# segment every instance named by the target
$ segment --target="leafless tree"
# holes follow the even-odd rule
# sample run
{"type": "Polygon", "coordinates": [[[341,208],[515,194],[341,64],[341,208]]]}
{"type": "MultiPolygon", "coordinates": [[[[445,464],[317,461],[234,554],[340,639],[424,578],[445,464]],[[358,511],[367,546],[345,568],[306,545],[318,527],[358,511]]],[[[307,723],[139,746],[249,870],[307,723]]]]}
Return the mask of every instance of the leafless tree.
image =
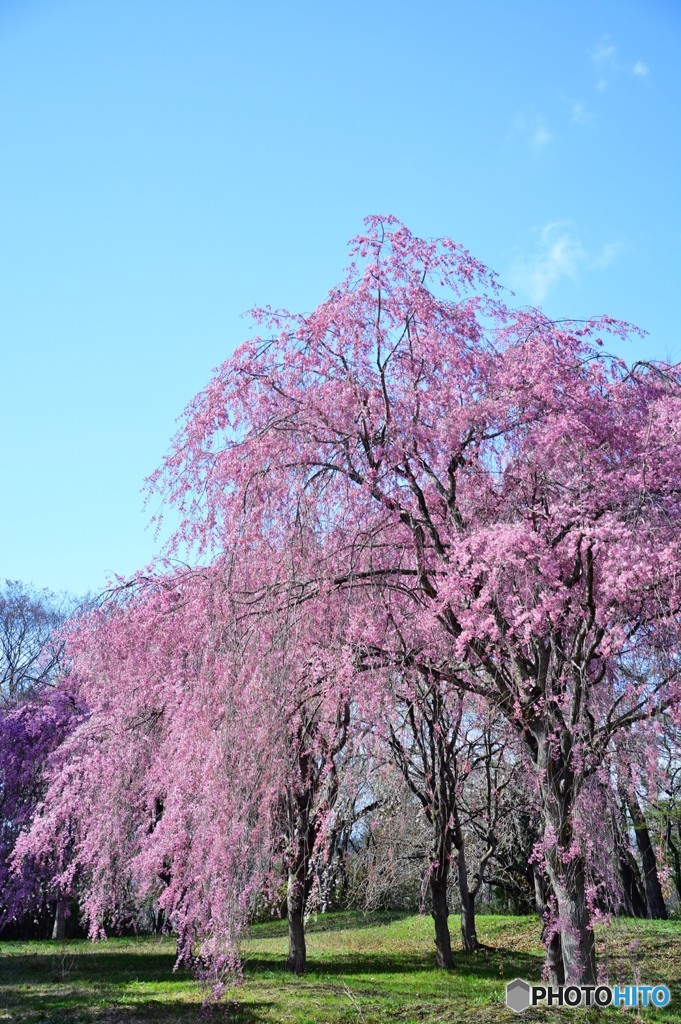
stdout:
{"type": "Polygon", "coordinates": [[[18,581],[6,580],[0,587],[0,705],[13,704],[25,697],[55,674],[62,652],[62,645],[55,637],[55,632],[75,609],[76,601],[45,589],[37,590],[18,581]]]}

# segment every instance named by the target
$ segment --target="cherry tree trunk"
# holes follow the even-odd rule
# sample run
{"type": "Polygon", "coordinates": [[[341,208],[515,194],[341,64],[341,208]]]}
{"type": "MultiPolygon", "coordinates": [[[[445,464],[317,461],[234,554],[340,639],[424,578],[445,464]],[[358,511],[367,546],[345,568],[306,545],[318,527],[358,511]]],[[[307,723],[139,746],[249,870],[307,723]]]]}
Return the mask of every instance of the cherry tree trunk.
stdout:
{"type": "Polygon", "coordinates": [[[586,896],[584,861],[582,855],[576,855],[566,865],[556,849],[547,856],[547,870],[556,898],[560,927],[560,939],[566,984],[587,985],[596,984],[595,942],[593,930],[591,926],[586,896]]]}
{"type": "MultiPolygon", "coordinates": [[[[316,832],[311,814],[312,792],[309,787],[303,787],[293,794],[294,811],[292,817],[293,825],[289,855],[287,890],[287,909],[289,940],[288,966],[293,973],[299,975],[304,974],[306,967],[306,947],[304,927],[304,916],[312,881],[310,873],[311,859],[316,837],[316,832]]],[[[304,778],[306,774],[304,765],[301,773],[304,778]]]]}
{"type": "Polygon", "coordinates": [[[555,986],[561,986],[565,984],[565,972],[561,939],[560,932],[552,930],[550,937],[547,938],[546,933],[547,926],[545,922],[542,927],[542,940],[544,941],[546,949],[546,965],[549,983],[555,986]]]}
{"type": "Polygon", "coordinates": [[[551,836],[545,851],[546,872],[556,904],[565,981],[570,985],[593,985],[596,981],[595,940],[586,895],[586,876],[584,859],[575,841],[572,824],[575,796],[575,780],[569,765],[569,759],[554,749],[545,736],[540,738],[537,761],[541,774],[540,785],[544,826],[551,836]]]}
{"type": "Polygon", "coordinates": [[[647,917],[653,919],[667,919],[667,911],[660,883],[655,853],[644,814],[635,798],[630,797],[627,801],[636,836],[636,840],[642,863],[647,905],[647,917]]]}
{"type": "Polygon", "coordinates": [[[432,915],[434,920],[436,953],[438,966],[446,970],[451,970],[454,966],[448,922],[449,911],[447,893],[447,881],[448,871],[446,865],[443,870],[439,868],[432,872],[430,879],[430,885],[432,904],[432,915]]]}
{"type": "Polygon", "coordinates": [[[434,921],[436,954],[438,966],[443,969],[450,970],[455,966],[451,946],[451,939],[448,924],[449,910],[447,893],[452,851],[452,834],[449,828],[447,816],[443,816],[441,810],[434,818],[432,823],[434,827],[429,881],[432,904],[432,914],[434,921]]]}
{"type": "Polygon", "coordinates": [[[549,984],[556,986],[565,985],[565,979],[560,932],[550,925],[549,918],[549,908],[547,904],[547,894],[549,890],[549,884],[543,873],[538,868],[532,868],[532,872],[535,895],[536,910],[542,922],[541,938],[546,950],[546,964],[549,984]]]}
{"type": "Polygon", "coordinates": [[[458,882],[461,905],[461,929],[463,950],[469,953],[477,949],[479,944],[477,939],[475,921],[475,895],[469,888],[465,849],[463,842],[457,847],[458,882]]]}
{"type": "Polygon", "coordinates": [[[306,902],[304,874],[302,878],[299,864],[289,869],[287,891],[287,909],[289,944],[288,967],[294,974],[301,975],[306,971],[306,946],[304,924],[305,900],[306,902]]]}

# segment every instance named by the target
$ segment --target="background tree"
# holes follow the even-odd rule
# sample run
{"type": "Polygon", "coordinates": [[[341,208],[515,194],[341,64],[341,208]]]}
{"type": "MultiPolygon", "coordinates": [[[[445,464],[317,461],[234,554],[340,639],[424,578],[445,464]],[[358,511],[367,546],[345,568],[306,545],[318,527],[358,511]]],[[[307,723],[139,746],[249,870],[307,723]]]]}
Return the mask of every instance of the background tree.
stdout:
{"type": "Polygon", "coordinates": [[[222,588],[207,578],[185,572],[156,578],[141,577],[72,624],[67,641],[71,685],[89,712],[50,760],[47,791],[29,832],[17,842],[18,854],[46,864],[54,850],[71,849],[72,856],[55,881],[68,894],[77,880],[91,937],[134,917],[140,903],[153,898],[178,936],[178,956],[197,965],[194,942],[201,937],[206,968],[217,986],[222,973],[231,971],[238,957],[238,939],[255,892],[264,884],[269,864],[271,815],[260,814],[267,778],[267,714],[261,715],[262,735],[251,733],[247,745],[241,742],[240,716],[253,724],[266,703],[257,707],[259,678],[234,656],[240,637],[220,615],[222,588]]]}
{"type": "MultiPolygon", "coordinates": [[[[461,782],[460,777],[459,745],[464,707],[462,699],[447,700],[447,695],[426,676],[402,675],[394,684],[396,692],[396,714],[387,724],[387,741],[396,765],[401,771],[405,781],[420,804],[431,830],[431,840],[427,871],[435,930],[435,941],[438,965],[449,970],[454,966],[448,922],[448,889],[453,849],[461,850],[464,866],[463,839],[458,809],[461,782]]],[[[464,938],[476,939],[473,924],[472,936],[463,928],[464,938]]]]}
{"type": "Polygon", "coordinates": [[[392,688],[395,709],[386,726],[387,742],[395,763],[419,803],[432,831],[431,848],[427,873],[430,888],[438,963],[447,970],[454,966],[448,924],[448,891],[450,872],[453,865],[461,906],[461,935],[464,952],[474,951],[478,946],[475,921],[475,901],[497,844],[504,792],[510,780],[503,778],[502,764],[506,741],[495,737],[488,715],[463,691],[449,692],[440,680],[433,680],[425,674],[393,673],[392,688]]]}
{"type": "Polygon", "coordinates": [[[23,857],[47,866],[53,850],[73,852],[55,882],[69,893],[76,878],[92,937],[135,916],[141,904],[153,899],[178,935],[178,957],[205,972],[216,990],[237,971],[240,934],[257,904],[276,899],[282,857],[287,873],[291,968],[299,974],[306,968],[303,917],[315,874],[313,858],[334,807],[350,721],[346,656],[334,646],[333,633],[345,601],[332,600],[313,617],[295,615],[273,587],[265,614],[261,602],[254,611],[250,595],[265,580],[266,566],[248,558],[201,569],[139,577],[71,625],[66,644],[71,686],[89,711],[50,760],[47,791],[30,828],[17,847],[23,857]]]}
{"type": "Polygon", "coordinates": [[[667,785],[673,786],[674,764],[679,752],[677,731],[668,719],[662,718],[657,724],[657,744],[651,750],[640,731],[634,727],[625,735],[618,737],[618,794],[625,831],[631,830],[641,865],[640,882],[645,898],[645,916],[652,919],[666,919],[668,915],[662,885],[658,854],[664,847],[664,839],[660,833],[655,841],[655,832],[662,832],[661,817],[657,809],[658,799],[664,792],[667,785]]]}
{"type": "Polygon", "coordinates": [[[53,691],[49,689],[34,694],[17,706],[0,708],[0,930],[7,934],[19,935],[36,930],[43,935],[50,922],[54,938],[64,938],[66,906],[51,881],[63,864],[57,850],[50,851],[40,860],[33,857],[25,858],[18,873],[12,869],[12,858],[19,835],[30,825],[37,806],[44,794],[44,779],[50,756],[73,729],[82,716],[82,708],[67,690],[53,691]]]}
{"type": "Polygon", "coordinates": [[[0,700],[4,703],[15,703],[52,678],[58,666],[62,645],[54,634],[73,611],[76,603],[71,599],[45,590],[36,590],[18,581],[6,580],[0,590],[0,700]]]}
{"type": "Polygon", "coordinates": [[[281,812],[283,820],[284,856],[287,872],[287,911],[289,938],[288,966],[294,974],[303,974],[306,967],[306,949],[304,919],[311,893],[317,877],[315,860],[323,856],[327,846],[325,834],[338,797],[342,760],[348,740],[350,721],[350,705],[348,697],[337,691],[333,681],[317,675],[319,668],[319,664],[305,666],[302,677],[294,682],[295,696],[289,691],[279,714],[285,734],[282,738],[290,761],[285,777],[282,781],[281,812]]]}
{"type": "Polygon", "coordinates": [[[657,805],[657,812],[663,823],[664,835],[664,844],[667,849],[671,874],[675,888],[677,901],[681,904],[681,731],[669,720],[665,720],[661,740],[661,759],[664,779],[657,805]]]}
{"type": "Polygon", "coordinates": [[[411,910],[426,906],[429,886],[428,858],[432,837],[431,829],[417,799],[392,761],[385,757],[384,747],[381,743],[370,755],[365,747],[363,752],[370,779],[361,796],[360,806],[356,808],[354,827],[349,835],[346,866],[347,878],[347,904],[364,910],[390,909],[411,910]]]}
{"type": "Polygon", "coordinates": [[[6,580],[0,590],[0,904],[0,928],[18,934],[24,929],[38,928],[44,932],[47,917],[54,913],[54,938],[64,937],[66,905],[49,886],[49,875],[57,863],[53,858],[50,869],[38,870],[34,862],[24,864],[21,875],[16,877],[11,870],[11,860],[17,837],[28,825],[42,794],[42,781],[49,757],[77,721],[80,710],[67,692],[57,695],[51,689],[62,663],[63,641],[59,631],[76,607],[76,602],[67,596],[33,588],[17,581],[6,580]]]}

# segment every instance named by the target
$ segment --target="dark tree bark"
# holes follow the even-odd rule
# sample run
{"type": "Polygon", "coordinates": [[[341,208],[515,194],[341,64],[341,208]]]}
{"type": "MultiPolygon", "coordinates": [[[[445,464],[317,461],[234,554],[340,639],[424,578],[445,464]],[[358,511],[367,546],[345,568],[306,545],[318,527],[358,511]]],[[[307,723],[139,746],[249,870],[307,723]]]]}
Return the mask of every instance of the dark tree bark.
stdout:
{"type": "Polygon", "coordinates": [[[561,949],[565,978],[568,984],[593,985],[596,981],[595,942],[593,930],[590,923],[586,892],[584,858],[577,854],[568,864],[564,864],[558,850],[551,850],[547,857],[547,872],[556,898],[559,916],[563,926],[561,930],[561,949]]]}
{"type": "Polygon", "coordinates": [[[291,836],[288,854],[287,910],[289,941],[288,967],[294,974],[302,975],[306,968],[306,946],[304,928],[304,914],[311,886],[311,858],[317,835],[315,819],[313,813],[313,801],[316,794],[315,773],[306,756],[300,755],[301,778],[308,782],[288,794],[289,820],[291,836]]]}
{"type": "MultiPolygon", "coordinates": [[[[464,952],[472,952],[476,950],[479,945],[476,932],[475,913],[475,895],[472,890],[468,889],[467,884],[461,885],[461,873],[459,876],[460,881],[459,888],[461,903],[461,926],[462,944],[464,952]]],[[[459,859],[459,872],[461,869],[459,859]]]]}
{"type": "Polygon", "coordinates": [[[565,974],[563,962],[561,938],[560,933],[550,922],[550,907],[548,901],[550,897],[550,885],[546,876],[540,870],[532,869],[534,886],[536,910],[542,922],[541,938],[546,950],[546,961],[548,973],[548,980],[551,985],[560,986],[565,985],[565,974]]]}
{"type": "Polygon", "coordinates": [[[304,925],[304,916],[306,899],[304,882],[300,881],[297,870],[289,870],[287,894],[287,909],[289,942],[288,967],[296,975],[304,974],[306,967],[306,945],[304,925]]]}
{"type": "Polygon", "coordinates": [[[475,923],[475,893],[470,890],[468,879],[468,872],[464,837],[457,812],[455,807],[453,814],[453,840],[457,853],[456,861],[457,865],[458,885],[461,907],[461,927],[462,945],[464,952],[473,952],[478,946],[475,923]]]}
{"type": "Polygon", "coordinates": [[[295,812],[292,820],[293,834],[289,852],[287,891],[287,911],[289,942],[288,967],[294,974],[302,975],[306,968],[306,947],[304,927],[305,909],[311,886],[311,858],[316,838],[316,832],[311,803],[312,792],[302,789],[291,795],[295,812]]]}
{"type": "Polygon", "coordinates": [[[618,864],[623,894],[624,910],[627,915],[638,918],[647,918],[647,903],[641,892],[639,868],[629,849],[621,848],[618,852],[618,864]]]}
{"type": "Polygon", "coordinates": [[[288,967],[294,973],[301,976],[306,970],[306,946],[304,924],[304,916],[313,881],[313,855],[320,828],[319,811],[322,802],[328,808],[333,807],[337,796],[339,783],[336,759],[346,744],[350,717],[349,703],[339,707],[333,744],[320,743],[318,750],[313,754],[311,743],[316,731],[316,724],[313,718],[304,722],[296,739],[296,784],[289,787],[286,796],[286,810],[289,840],[287,853],[288,869],[287,892],[287,907],[289,942],[288,967]]]}
{"type": "Polygon", "coordinates": [[[635,796],[628,794],[627,803],[632,821],[635,830],[636,840],[642,864],[647,906],[647,917],[653,919],[667,919],[667,910],[662,891],[657,868],[657,861],[644,814],[635,796]]]}
{"type": "Polygon", "coordinates": [[[462,944],[465,952],[472,952],[480,948],[476,930],[476,913],[475,906],[477,897],[485,875],[485,871],[497,845],[496,837],[491,830],[486,837],[487,847],[480,859],[473,876],[473,885],[469,883],[465,843],[459,827],[455,831],[455,843],[460,838],[461,842],[457,844],[457,858],[459,890],[461,905],[461,924],[462,944]]]}
{"type": "Polygon", "coordinates": [[[647,909],[639,867],[630,849],[626,816],[626,807],[613,807],[612,816],[612,824],[622,896],[622,905],[620,909],[629,916],[643,918],[647,917],[647,909]]]}
{"type": "MultiPolygon", "coordinates": [[[[679,848],[676,844],[673,837],[673,831],[674,825],[673,821],[668,819],[666,823],[666,841],[672,857],[672,875],[679,900],[681,900],[681,856],[679,848]]],[[[677,825],[677,829],[681,838],[681,825],[677,825]]]]}
{"type": "Polygon", "coordinates": [[[430,879],[430,887],[432,903],[432,914],[434,921],[436,954],[438,966],[443,969],[450,970],[454,967],[454,960],[451,948],[451,941],[448,923],[449,911],[447,893],[448,865],[441,871],[437,870],[432,872],[430,879]]]}
{"type": "Polygon", "coordinates": [[[449,824],[450,818],[450,807],[447,798],[448,790],[442,784],[439,788],[439,797],[433,801],[426,812],[433,830],[430,857],[430,876],[429,881],[432,903],[432,914],[434,922],[436,954],[438,966],[443,969],[450,970],[455,966],[451,946],[451,939],[448,924],[449,911],[447,890],[451,867],[453,834],[449,824]]]}
{"type": "Polygon", "coordinates": [[[461,899],[461,942],[464,948],[464,952],[470,953],[475,952],[479,945],[475,928],[475,895],[469,890],[467,894],[462,894],[461,899]]]}
{"type": "Polygon", "coordinates": [[[565,971],[564,967],[562,945],[560,932],[552,928],[550,936],[547,936],[547,926],[544,922],[542,925],[542,940],[545,944],[548,975],[550,985],[563,986],[565,983],[565,971]]]}
{"type": "Polygon", "coordinates": [[[545,853],[546,872],[556,904],[561,925],[561,950],[566,983],[574,985],[592,985],[596,983],[595,941],[586,896],[586,875],[584,858],[580,852],[573,852],[573,839],[572,816],[577,793],[576,781],[569,762],[569,752],[555,747],[548,737],[540,733],[537,737],[537,763],[540,773],[540,784],[544,825],[555,838],[548,846],[545,853]]]}
{"type": "Polygon", "coordinates": [[[432,831],[432,843],[430,852],[429,878],[435,933],[437,964],[448,971],[454,966],[448,922],[449,913],[447,887],[455,838],[457,815],[457,752],[456,747],[463,711],[463,703],[459,700],[453,710],[447,703],[439,689],[427,675],[417,681],[409,700],[404,698],[404,733],[409,739],[391,727],[388,742],[395,762],[409,787],[419,801],[432,831]]]}
{"type": "Polygon", "coordinates": [[[458,880],[458,887],[461,906],[461,925],[462,947],[465,952],[473,952],[479,948],[476,930],[475,909],[475,903],[484,873],[485,867],[493,851],[493,846],[490,846],[483,856],[474,877],[474,884],[470,886],[469,879],[465,839],[455,810],[454,817],[454,843],[457,853],[456,857],[458,880]]]}

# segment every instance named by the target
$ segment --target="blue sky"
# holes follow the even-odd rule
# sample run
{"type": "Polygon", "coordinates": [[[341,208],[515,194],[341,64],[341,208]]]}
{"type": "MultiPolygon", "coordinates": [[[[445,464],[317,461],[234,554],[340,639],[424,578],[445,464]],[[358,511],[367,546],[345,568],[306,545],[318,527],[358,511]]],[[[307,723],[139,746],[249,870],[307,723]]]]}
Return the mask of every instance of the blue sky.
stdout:
{"type": "Polygon", "coordinates": [[[157,550],[139,489],[166,452],[179,413],[217,365],[251,329],[241,314],[256,303],[311,310],[340,277],[350,239],[369,213],[394,213],[419,235],[451,235],[497,271],[521,303],[539,302],[552,317],[606,313],[633,321],[650,333],[625,354],[680,360],[681,284],[681,132],[681,6],[674,0],[436,2],[236,3],[214,0],[0,0],[0,481],[0,575],[75,593],[100,590],[110,573],[130,574],[157,550]]]}

